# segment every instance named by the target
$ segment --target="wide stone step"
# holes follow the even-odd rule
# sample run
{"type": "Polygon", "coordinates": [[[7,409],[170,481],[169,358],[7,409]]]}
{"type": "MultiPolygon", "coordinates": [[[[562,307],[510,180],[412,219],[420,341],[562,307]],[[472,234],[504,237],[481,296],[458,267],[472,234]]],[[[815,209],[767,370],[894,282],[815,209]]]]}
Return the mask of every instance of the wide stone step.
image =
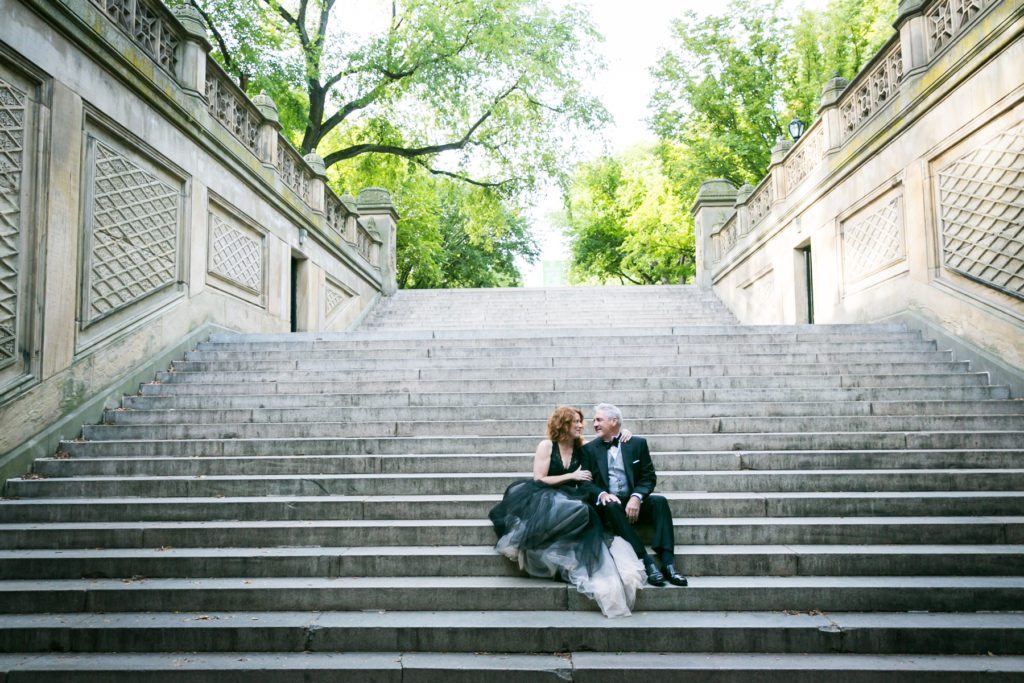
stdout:
{"type": "MultiPolygon", "coordinates": [[[[196,476],[200,475],[331,474],[498,473],[512,475],[532,471],[533,454],[496,454],[450,455],[419,454],[415,455],[363,455],[208,457],[45,458],[35,460],[32,473],[47,477],[66,477],[104,475],[196,476]]],[[[737,453],[733,452],[656,452],[651,456],[660,470],[793,470],[866,469],[877,470],[906,469],[999,469],[1014,468],[1024,462],[1024,449],[997,450],[890,451],[834,451],[737,453]]]]}
{"type": "MultiPolygon", "coordinates": [[[[245,363],[286,362],[318,360],[342,361],[365,360],[444,360],[489,358],[578,358],[607,356],[606,348],[585,343],[573,346],[503,347],[468,347],[424,346],[397,348],[311,349],[306,350],[294,349],[234,351],[202,350],[186,352],[185,361],[212,363],[239,362],[245,363]]],[[[778,356],[814,354],[877,353],[891,352],[914,353],[929,353],[937,350],[935,342],[915,340],[865,341],[836,341],[752,343],[717,342],[713,345],[714,355],[765,355],[778,356]]],[[[672,358],[676,356],[707,355],[709,347],[706,341],[683,345],[674,338],[668,337],[669,343],[625,345],[617,346],[616,350],[622,354],[672,358]]]]}
{"type": "MultiPolygon", "coordinates": [[[[488,520],[459,519],[415,520],[325,520],[170,522],[125,522],[10,525],[0,523],[0,546],[13,550],[26,549],[124,548],[310,546],[356,546],[483,545],[494,540],[493,528],[488,520]]],[[[1024,516],[958,517],[907,517],[887,516],[883,518],[868,517],[704,518],[675,519],[675,539],[681,545],[837,544],[925,543],[930,544],[981,543],[994,544],[1024,544],[1024,516]]]]}
{"type": "Polygon", "coordinates": [[[815,335],[846,334],[907,333],[905,325],[884,323],[868,324],[759,325],[723,324],[708,325],[658,325],[642,327],[631,326],[618,336],[613,330],[595,326],[549,326],[515,329],[492,329],[470,326],[463,329],[432,330],[428,329],[408,329],[385,331],[368,331],[359,329],[343,332],[265,333],[212,333],[208,341],[212,343],[273,343],[349,341],[388,339],[392,340],[455,339],[470,340],[501,339],[503,343],[510,339],[590,337],[627,338],[636,339],[640,337],[674,335],[742,335],[751,332],[764,335],[799,335],[806,337],[815,335]]]}
{"type": "MultiPolygon", "coordinates": [[[[427,415],[420,421],[348,421],[314,422],[232,422],[225,420],[207,424],[123,424],[85,425],[82,430],[83,438],[91,440],[253,438],[275,439],[279,438],[384,437],[478,436],[507,437],[544,434],[545,419],[491,419],[434,421],[427,415]]],[[[1024,431],[1024,415],[892,415],[815,416],[789,417],[730,417],[644,418],[630,419],[629,427],[657,442],[662,434],[722,434],[816,432],[913,432],[947,430],[975,432],[1024,431]]]]}
{"type": "MultiPolygon", "coordinates": [[[[486,519],[490,509],[501,499],[499,494],[427,495],[426,494],[369,496],[260,496],[170,497],[154,498],[109,496],[99,499],[67,498],[33,498],[0,501],[0,516],[5,524],[233,520],[308,520],[486,519]]],[[[665,492],[673,515],[684,519],[698,517],[729,517],[918,516],[943,515],[966,516],[1024,515],[1024,491],[950,491],[827,492],[665,492]]]]}
{"type": "MultiPolygon", "coordinates": [[[[220,352],[244,355],[265,353],[302,353],[308,351],[360,351],[371,353],[379,350],[412,349],[428,349],[456,353],[463,352],[474,353],[473,349],[484,348],[498,351],[524,348],[533,349],[570,347],[584,349],[594,347],[588,338],[579,335],[565,336],[550,333],[537,336],[524,336],[520,333],[503,336],[457,338],[448,333],[441,340],[429,335],[390,337],[379,334],[368,336],[357,331],[339,335],[331,333],[322,336],[296,332],[286,340],[270,341],[253,341],[251,335],[237,335],[225,338],[214,335],[210,340],[197,344],[196,352],[220,352]]],[[[922,339],[920,333],[904,331],[844,332],[760,332],[761,327],[734,327],[715,333],[691,333],[687,331],[653,334],[618,334],[609,330],[601,330],[588,336],[600,336],[603,344],[616,346],[665,345],[715,347],[725,344],[751,345],[764,347],[772,344],[918,342],[922,339]]]]}
{"type": "MultiPolygon", "coordinates": [[[[392,420],[399,421],[518,420],[547,419],[553,404],[527,404],[464,406],[381,406],[367,407],[337,406],[241,409],[222,406],[214,408],[203,410],[109,410],[104,413],[103,423],[115,425],[236,423],[343,422],[392,420]]],[[[945,416],[1024,415],[1024,401],[955,401],[936,401],[750,402],[728,403],[675,403],[667,402],[638,404],[616,403],[631,422],[642,419],[740,417],[825,416],[909,416],[940,415],[945,416]]]]}
{"type": "MultiPolygon", "coordinates": [[[[527,472],[511,473],[342,474],[147,476],[42,477],[38,475],[8,481],[8,495],[15,497],[55,496],[68,497],[113,495],[117,496],[304,495],[428,495],[501,493],[513,481],[528,476],[527,472]]],[[[1024,469],[892,469],[888,470],[868,470],[662,471],[658,477],[658,492],[687,491],[900,491],[1009,490],[1024,489],[1024,469]]]]}
{"type": "Polygon", "coordinates": [[[165,612],[135,613],[21,615],[0,615],[0,631],[11,652],[73,651],[78,652],[214,651],[313,652],[447,651],[451,652],[508,651],[526,653],[577,651],[766,652],[930,654],[1019,654],[1024,652],[1024,614],[922,613],[891,613],[663,612],[636,613],[630,619],[607,619],[595,612],[560,611],[378,612],[208,612],[202,614],[165,612]]]}
{"type": "MultiPolygon", "coordinates": [[[[388,546],[213,548],[164,547],[115,549],[24,550],[0,550],[0,580],[101,578],[260,577],[521,576],[516,565],[496,553],[491,544],[475,546],[462,544],[455,546],[388,546]]],[[[677,565],[689,576],[1017,576],[1024,557],[1024,545],[986,545],[974,543],[943,545],[885,543],[881,544],[831,545],[774,544],[770,545],[678,545],[675,551],[677,565]]]]}
{"type": "MultiPolygon", "coordinates": [[[[125,396],[122,403],[126,410],[153,410],[252,409],[256,408],[285,409],[316,407],[380,407],[425,406],[461,407],[504,405],[543,405],[549,408],[559,404],[576,405],[586,410],[603,401],[619,405],[705,401],[720,405],[745,404],[755,411],[764,405],[817,402],[828,403],[877,402],[870,410],[877,414],[892,414],[901,410],[900,406],[922,406],[921,412],[936,402],[953,402],[967,413],[970,406],[978,406],[977,412],[988,412],[993,401],[1009,399],[1009,388],[1004,386],[961,386],[946,388],[941,399],[935,399],[934,388],[848,388],[792,389],[780,388],[720,390],[716,389],[645,390],[639,391],[610,388],[604,392],[594,391],[555,392],[551,391],[525,392],[436,392],[430,393],[406,391],[389,393],[213,394],[125,396]]],[[[1022,402],[1013,401],[1015,407],[1022,402]]]]}
{"type": "MultiPolygon", "coordinates": [[[[465,436],[429,437],[359,438],[192,439],[175,441],[143,439],[112,441],[65,441],[60,444],[59,453],[72,457],[193,456],[257,456],[442,453],[446,454],[531,452],[537,447],[536,435],[502,438],[465,436]]],[[[937,432],[880,432],[748,434],[662,434],[657,437],[655,448],[674,451],[851,450],[900,449],[1017,449],[1024,440],[1024,432],[937,432]]]]}
{"type": "Polygon", "coordinates": [[[248,683],[307,683],[313,675],[319,680],[370,680],[382,683],[407,683],[411,681],[487,681],[515,683],[622,680],[623,672],[643,672],[645,681],[674,681],[681,676],[711,682],[745,679],[774,683],[815,683],[838,676],[864,683],[883,681],[888,683],[953,680],[962,682],[1008,680],[1024,671],[1024,656],[910,655],[699,653],[694,654],[562,652],[555,654],[420,653],[395,651],[372,653],[272,653],[252,652],[168,654],[21,653],[0,656],[0,672],[9,672],[7,681],[17,681],[20,674],[37,683],[122,683],[180,681],[184,675],[192,683],[222,683],[243,679],[248,683]]]}
{"type": "Polygon", "coordinates": [[[893,389],[923,389],[988,388],[988,373],[951,372],[910,375],[858,375],[854,374],[755,376],[660,377],[656,376],[608,379],[594,377],[466,380],[421,380],[414,378],[399,380],[323,381],[319,378],[300,381],[292,380],[267,381],[256,377],[244,382],[234,376],[218,383],[207,376],[194,375],[194,381],[179,382],[179,373],[162,373],[163,379],[139,386],[142,396],[215,395],[247,393],[253,395],[286,394],[380,392],[384,393],[423,392],[455,393],[461,388],[468,392],[530,392],[615,391],[617,386],[628,384],[629,388],[640,390],[695,390],[730,391],[736,389],[774,390],[779,389],[845,388],[886,390],[893,389]]]}
{"type": "MultiPolygon", "coordinates": [[[[195,612],[247,610],[276,611],[308,610],[405,611],[491,610],[597,611],[597,605],[564,583],[521,577],[406,577],[312,578],[109,579],[0,581],[0,614],[116,612],[195,612]]],[[[764,611],[886,612],[890,611],[973,612],[1024,608],[1024,577],[719,577],[695,577],[686,590],[646,588],[638,593],[635,612],[751,610],[764,611]]]]}
{"type": "Polygon", "coordinates": [[[601,370],[606,358],[573,358],[563,362],[550,358],[501,358],[491,361],[487,359],[451,358],[412,360],[334,361],[330,360],[266,361],[247,362],[226,360],[219,364],[192,364],[188,362],[175,362],[172,372],[157,374],[160,381],[180,381],[189,376],[209,377],[197,381],[219,381],[234,376],[252,381],[272,381],[306,379],[323,380],[333,374],[359,379],[481,379],[509,377],[593,377],[595,373],[612,380],[663,375],[681,377],[776,375],[882,374],[901,373],[905,374],[967,372],[970,367],[967,361],[951,361],[947,352],[933,351],[925,353],[866,354],[860,357],[850,354],[827,357],[823,354],[792,355],[760,359],[748,356],[674,356],[670,358],[636,356],[610,370],[601,370]]]}

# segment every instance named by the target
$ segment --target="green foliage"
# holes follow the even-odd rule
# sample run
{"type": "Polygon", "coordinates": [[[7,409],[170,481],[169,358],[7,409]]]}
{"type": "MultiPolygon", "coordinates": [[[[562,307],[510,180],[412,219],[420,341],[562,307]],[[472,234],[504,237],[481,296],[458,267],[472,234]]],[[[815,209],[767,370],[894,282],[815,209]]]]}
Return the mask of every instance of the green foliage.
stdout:
{"type": "Polygon", "coordinates": [[[517,257],[533,263],[538,252],[527,223],[518,212],[508,207],[510,202],[491,189],[470,185],[448,177],[432,175],[419,166],[403,159],[384,155],[366,155],[350,163],[339,165],[329,171],[331,185],[340,193],[346,189],[381,185],[381,179],[387,179],[400,218],[397,234],[397,277],[400,288],[503,287],[522,285],[521,276],[515,265],[517,257]]]}
{"type": "Polygon", "coordinates": [[[785,125],[795,115],[809,124],[815,117],[823,85],[837,73],[850,80],[892,34],[891,22],[895,16],[896,0],[830,0],[824,13],[801,9],[792,21],[784,14],[778,0],[731,0],[724,14],[699,18],[691,11],[673,24],[673,45],[663,54],[653,72],[660,83],[651,103],[654,129],[661,139],[687,148],[689,161],[697,167],[702,178],[723,177],[739,185],[746,181],[755,184],[765,175],[775,138],[786,134],[785,125]]]}
{"type": "Polygon", "coordinates": [[[565,232],[570,241],[572,261],[569,277],[576,282],[602,282],[608,280],[638,284],[684,281],[694,274],[694,252],[692,219],[671,182],[662,172],[660,159],[652,148],[636,147],[620,157],[603,157],[577,167],[566,193],[565,232]]]}

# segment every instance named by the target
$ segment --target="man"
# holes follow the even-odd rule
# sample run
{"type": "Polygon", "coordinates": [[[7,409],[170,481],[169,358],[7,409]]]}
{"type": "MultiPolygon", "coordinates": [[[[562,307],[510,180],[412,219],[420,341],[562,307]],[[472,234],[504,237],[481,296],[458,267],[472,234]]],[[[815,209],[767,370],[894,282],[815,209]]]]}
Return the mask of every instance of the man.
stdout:
{"type": "Polygon", "coordinates": [[[583,469],[591,471],[593,480],[582,484],[590,495],[608,529],[628,542],[643,562],[651,585],[664,587],[666,580],[676,586],[686,586],[689,582],[674,569],[674,536],[672,516],[666,499],[662,496],[652,494],[656,483],[656,474],[646,440],[635,435],[627,442],[620,442],[619,435],[622,425],[622,412],[614,405],[603,403],[595,407],[593,423],[596,437],[584,446],[583,469]],[[659,571],[633,526],[637,522],[652,525],[654,530],[652,545],[664,570],[664,574],[659,571]]]}

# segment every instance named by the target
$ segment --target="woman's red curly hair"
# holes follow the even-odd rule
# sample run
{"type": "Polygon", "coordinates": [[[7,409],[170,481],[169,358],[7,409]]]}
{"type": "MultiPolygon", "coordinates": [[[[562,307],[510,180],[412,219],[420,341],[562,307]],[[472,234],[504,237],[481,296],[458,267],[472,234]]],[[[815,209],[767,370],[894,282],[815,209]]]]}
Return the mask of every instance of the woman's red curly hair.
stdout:
{"type": "MultiPolygon", "coordinates": [[[[582,411],[576,408],[562,405],[555,408],[555,409],[548,419],[547,424],[547,436],[552,442],[556,443],[569,436],[572,432],[574,423],[577,418],[583,421],[584,417],[582,411]]],[[[582,438],[578,437],[574,439],[574,443],[577,447],[582,445],[582,438]]]]}

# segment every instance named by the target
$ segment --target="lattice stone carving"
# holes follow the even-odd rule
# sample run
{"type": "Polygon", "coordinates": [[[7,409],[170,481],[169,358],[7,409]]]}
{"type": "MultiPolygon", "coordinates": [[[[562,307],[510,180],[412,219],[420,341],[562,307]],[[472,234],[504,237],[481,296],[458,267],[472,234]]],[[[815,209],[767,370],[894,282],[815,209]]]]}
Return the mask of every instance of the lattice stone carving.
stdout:
{"type": "Polygon", "coordinates": [[[933,6],[927,14],[929,25],[929,42],[930,54],[934,54],[948,44],[981,14],[986,9],[998,0],[942,0],[933,6]]]}
{"type": "Polygon", "coordinates": [[[772,198],[771,185],[771,181],[766,181],[755,191],[747,201],[747,207],[749,214],[749,225],[751,229],[767,216],[770,210],[772,198]]]}
{"type": "Polygon", "coordinates": [[[211,236],[210,271],[251,291],[258,294],[263,291],[263,253],[262,240],[257,239],[247,231],[210,212],[211,236]]]}
{"type": "Polygon", "coordinates": [[[305,201],[308,193],[308,181],[305,170],[305,162],[283,137],[279,137],[278,148],[277,168],[283,181],[305,201]]]}
{"type": "Polygon", "coordinates": [[[825,144],[825,134],[824,127],[819,126],[814,132],[798,141],[796,148],[791,154],[785,165],[788,189],[791,193],[821,160],[824,156],[825,144]]]}
{"type": "Polygon", "coordinates": [[[25,118],[28,95],[0,77],[0,369],[17,360],[18,302],[20,287],[19,273],[21,230],[21,195],[25,145],[25,118]]]}
{"type": "Polygon", "coordinates": [[[259,156],[259,131],[262,123],[262,119],[255,107],[241,91],[223,75],[216,63],[212,59],[207,62],[206,81],[205,86],[208,112],[215,118],[235,137],[255,155],[259,156]]]}
{"type": "Polygon", "coordinates": [[[840,103],[840,114],[843,139],[850,137],[864,122],[895,95],[903,78],[903,63],[900,43],[896,41],[885,55],[865,77],[857,81],[840,103]]]}
{"type": "Polygon", "coordinates": [[[949,268],[1020,298],[1024,298],[1024,123],[1020,123],[941,169],[938,176],[943,263],[949,268]]]}
{"type": "Polygon", "coordinates": [[[352,298],[352,294],[329,280],[328,279],[325,289],[325,302],[326,316],[330,317],[352,298]]]}
{"type": "Polygon", "coordinates": [[[889,264],[905,256],[904,241],[904,230],[901,207],[901,198],[896,196],[863,217],[858,217],[842,226],[842,242],[844,265],[844,275],[847,282],[855,282],[889,264]]]}
{"type": "Polygon", "coordinates": [[[92,221],[89,260],[88,300],[85,321],[92,321],[142,298],[177,281],[180,213],[179,190],[162,181],[119,152],[96,140],[94,147],[92,221]]]}
{"type": "Polygon", "coordinates": [[[174,23],[164,16],[165,12],[162,4],[153,0],[91,0],[94,4],[131,38],[134,43],[171,73],[176,74],[178,62],[178,47],[182,40],[174,23]]]}

